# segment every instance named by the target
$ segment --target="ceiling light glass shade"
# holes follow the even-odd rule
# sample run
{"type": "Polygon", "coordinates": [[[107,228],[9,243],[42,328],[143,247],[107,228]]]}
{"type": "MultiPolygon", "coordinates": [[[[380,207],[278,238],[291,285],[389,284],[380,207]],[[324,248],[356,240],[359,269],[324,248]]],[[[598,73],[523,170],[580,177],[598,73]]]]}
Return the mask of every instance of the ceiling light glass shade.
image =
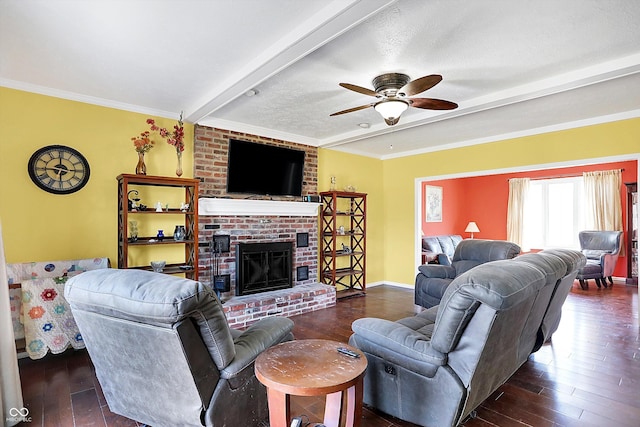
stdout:
{"type": "Polygon", "coordinates": [[[390,120],[399,118],[402,113],[408,108],[408,103],[404,101],[398,100],[388,100],[377,103],[374,107],[376,111],[378,111],[385,120],[390,120]]]}

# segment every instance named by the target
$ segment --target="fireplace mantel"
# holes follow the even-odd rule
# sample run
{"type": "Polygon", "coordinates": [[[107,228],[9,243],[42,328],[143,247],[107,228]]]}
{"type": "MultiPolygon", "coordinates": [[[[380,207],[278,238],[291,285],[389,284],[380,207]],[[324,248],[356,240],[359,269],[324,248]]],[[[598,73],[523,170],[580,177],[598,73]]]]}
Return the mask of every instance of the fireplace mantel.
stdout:
{"type": "Polygon", "coordinates": [[[287,201],[258,200],[244,199],[218,198],[200,198],[198,202],[198,214],[201,216],[317,216],[320,203],[287,201]]]}

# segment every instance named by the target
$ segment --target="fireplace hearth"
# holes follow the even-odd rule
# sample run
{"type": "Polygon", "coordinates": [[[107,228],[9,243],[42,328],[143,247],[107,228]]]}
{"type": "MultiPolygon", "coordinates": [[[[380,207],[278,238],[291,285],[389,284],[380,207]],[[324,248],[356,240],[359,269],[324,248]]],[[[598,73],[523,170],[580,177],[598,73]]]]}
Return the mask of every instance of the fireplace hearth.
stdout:
{"type": "Polygon", "coordinates": [[[254,294],[262,292],[291,288],[293,284],[292,262],[293,242],[269,242],[267,243],[239,243],[236,250],[236,284],[235,288],[237,296],[254,294]]]}

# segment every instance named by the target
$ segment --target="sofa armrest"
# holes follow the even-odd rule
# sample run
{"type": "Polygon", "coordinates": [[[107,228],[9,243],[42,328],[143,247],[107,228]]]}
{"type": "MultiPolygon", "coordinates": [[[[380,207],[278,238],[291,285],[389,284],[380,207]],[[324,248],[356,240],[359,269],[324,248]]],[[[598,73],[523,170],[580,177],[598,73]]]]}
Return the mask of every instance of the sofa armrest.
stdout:
{"type": "Polygon", "coordinates": [[[294,324],[290,319],[282,317],[269,317],[261,320],[251,326],[234,340],[235,356],[231,363],[221,370],[221,377],[225,379],[230,379],[242,372],[248,366],[252,364],[259,354],[268,348],[281,342],[292,339],[291,331],[294,324]]]}
{"type": "Polygon", "coordinates": [[[431,264],[427,265],[421,265],[419,268],[420,273],[429,278],[455,279],[456,275],[456,269],[449,265],[444,265],[431,264]]]}
{"type": "Polygon", "coordinates": [[[618,258],[618,253],[614,254],[609,252],[601,255],[601,262],[603,277],[607,277],[612,276],[615,269],[618,258]]]}
{"type": "Polygon", "coordinates": [[[360,349],[364,351],[384,352],[385,359],[392,361],[394,358],[402,364],[402,360],[420,363],[422,367],[421,371],[432,377],[438,367],[444,365],[447,359],[445,355],[433,349],[430,340],[422,334],[401,324],[383,319],[373,318],[362,318],[352,322],[352,329],[355,334],[355,342],[360,343],[367,340],[371,345],[371,349],[360,349]],[[388,357],[394,354],[398,357],[388,357]]]}

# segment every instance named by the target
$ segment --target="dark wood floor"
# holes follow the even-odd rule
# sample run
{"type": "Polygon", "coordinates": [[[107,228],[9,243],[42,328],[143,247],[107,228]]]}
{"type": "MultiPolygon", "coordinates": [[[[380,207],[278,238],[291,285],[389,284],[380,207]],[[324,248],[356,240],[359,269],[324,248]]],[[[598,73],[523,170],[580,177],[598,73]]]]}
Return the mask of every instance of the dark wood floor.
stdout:
{"type": "MultiPolygon", "coordinates": [[[[637,287],[617,283],[613,288],[598,290],[593,284],[587,292],[575,285],[565,304],[561,323],[550,344],[546,344],[519,369],[514,376],[478,408],[477,417],[466,422],[467,427],[490,426],[623,426],[636,427],[640,425],[640,335],[639,331],[637,287]]],[[[49,356],[37,361],[22,359],[20,363],[24,400],[32,418],[25,426],[137,426],[136,422],[111,413],[107,405],[94,374],[91,362],[85,351],[70,351],[61,355],[49,356]]],[[[381,285],[368,290],[366,296],[341,300],[336,307],[294,317],[296,338],[323,338],[346,342],[351,333],[350,327],[352,320],[363,317],[382,317],[393,320],[413,314],[413,291],[381,285]]],[[[318,398],[293,397],[293,414],[305,414],[315,422],[320,422],[324,402],[318,398]]],[[[409,427],[413,425],[364,408],[363,427],[409,427]]]]}

